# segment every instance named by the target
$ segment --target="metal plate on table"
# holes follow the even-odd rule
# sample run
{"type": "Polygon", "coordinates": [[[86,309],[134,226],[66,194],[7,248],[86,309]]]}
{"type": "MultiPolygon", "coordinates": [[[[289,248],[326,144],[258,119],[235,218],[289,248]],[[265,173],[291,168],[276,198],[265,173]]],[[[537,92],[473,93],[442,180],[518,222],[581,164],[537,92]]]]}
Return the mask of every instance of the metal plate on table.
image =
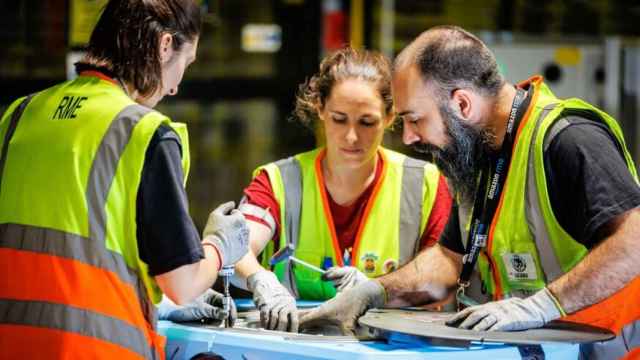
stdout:
{"type": "Polygon", "coordinates": [[[225,331],[255,335],[279,336],[285,340],[296,341],[328,342],[333,343],[350,343],[366,340],[376,340],[370,334],[366,333],[351,335],[344,335],[338,326],[328,323],[323,325],[305,329],[298,333],[292,333],[273,330],[267,330],[261,327],[260,316],[260,312],[255,311],[239,312],[233,328],[225,328],[218,325],[214,325],[196,322],[182,325],[211,329],[217,331],[225,331]]]}
{"type": "Polygon", "coordinates": [[[551,322],[542,328],[508,332],[498,331],[477,331],[455,328],[445,324],[446,320],[455,313],[448,312],[410,311],[398,309],[372,309],[359,319],[359,324],[387,333],[392,331],[421,337],[459,341],[489,342],[511,344],[571,343],[586,343],[610,340],[616,335],[605,329],[584,325],[559,321],[551,322]]]}

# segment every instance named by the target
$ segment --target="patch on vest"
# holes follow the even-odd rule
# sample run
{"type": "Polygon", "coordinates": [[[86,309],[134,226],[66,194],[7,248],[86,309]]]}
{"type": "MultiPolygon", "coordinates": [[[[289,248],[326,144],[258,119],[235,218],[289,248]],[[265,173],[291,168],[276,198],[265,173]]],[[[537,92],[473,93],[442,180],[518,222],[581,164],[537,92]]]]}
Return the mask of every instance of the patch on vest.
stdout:
{"type": "Polygon", "coordinates": [[[505,268],[506,268],[509,280],[514,281],[533,280],[537,280],[537,275],[535,263],[531,254],[527,253],[506,253],[502,255],[505,268]]]}
{"type": "Polygon", "coordinates": [[[374,273],[376,270],[376,261],[380,258],[374,253],[365,253],[360,259],[362,262],[365,274],[366,273],[374,273]]]}
{"type": "Polygon", "coordinates": [[[398,266],[398,261],[394,259],[387,259],[384,263],[383,265],[384,273],[388,273],[392,272],[396,270],[398,266]]]}

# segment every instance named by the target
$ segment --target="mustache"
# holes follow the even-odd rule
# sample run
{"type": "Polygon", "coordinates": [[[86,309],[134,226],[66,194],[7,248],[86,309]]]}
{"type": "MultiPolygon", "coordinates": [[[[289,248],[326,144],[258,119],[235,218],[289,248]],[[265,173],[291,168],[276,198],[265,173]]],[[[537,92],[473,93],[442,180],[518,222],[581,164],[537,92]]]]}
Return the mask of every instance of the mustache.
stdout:
{"type": "Polygon", "coordinates": [[[414,151],[421,154],[435,156],[441,149],[435,145],[423,143],[415,143],[411,145],[411,146],[414,151]]]}

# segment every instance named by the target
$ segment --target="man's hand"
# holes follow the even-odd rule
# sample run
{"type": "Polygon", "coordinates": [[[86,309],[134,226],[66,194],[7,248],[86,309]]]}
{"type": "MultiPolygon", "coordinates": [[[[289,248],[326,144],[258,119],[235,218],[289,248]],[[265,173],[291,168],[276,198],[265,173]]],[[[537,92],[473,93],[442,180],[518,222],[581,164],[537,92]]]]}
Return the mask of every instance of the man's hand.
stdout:
{"type": "Polygon", "coordinates": [[[359,270],[357,268],[349,266],[344,267],[332,267],[327,270],[322,276],[322,280],[327,281],[332,281],[334,285],[338,292],[341,292],[369,280],[369,278],[359,270]]]}
{"type": "Polygon", "coordinates": [[[261,270],[248,277],[247,284],[249,290],[253,292],[253,299],[256,306],[260,312],[261,325],[265,328],[271,330],[298,332],[298,314],[296,300],[278,280],[276,276],[271,271],[261,270]]]}
{"type": "Polygon", "coordinates": [[[175,322],[179,322],[202,321],[211,322],[219,324],[228,316],[232,327],[237,317],[237,312],[235,303],[231,300],[229,313],[223,309],[223,295],[211,289],[209,289],[192,302],[184,306],[176,305],[164,295],[161,302],[158,306],[159,320],[169,320],[175,322]]]}
{"type": "Polygon", "coordinates": [[[563,312],[558,302],[550,291],[546,287],[526,299],[512,298],[467,308],[456,314],[447,321],[447,325],[454,325],[462,321],[457,327],[464,329],[469,329],[479,331],[507,331],[522,330],[541,327],[550,321],[560,318],[563,312]]]}
{"type": "Polygon", "coordinates": [[[357,323],[357,319],[364,314],[368,309],[383,307],[386,301],[385,288],[376,280],[369,280],[352,288],[340,293],[334,298],[318,307],[302,315],[300,319],[300,323],[301,327],[311,327],[328,322],[336,325],[340,327],[343,333],[348,334],[353,334],[357,323]]]}
{"type": "Polygon", "coordinates": [[[249,244],[249,231],[244,217],[235,207],[234,202],[228,202],[219,206],[210,213],[207,223],[203,232],[203,242],[210,242],[214,244],[218,251],[221,257],[221,266],[228,266],[232,265],[242,258],[247,253],[249,244]]]}

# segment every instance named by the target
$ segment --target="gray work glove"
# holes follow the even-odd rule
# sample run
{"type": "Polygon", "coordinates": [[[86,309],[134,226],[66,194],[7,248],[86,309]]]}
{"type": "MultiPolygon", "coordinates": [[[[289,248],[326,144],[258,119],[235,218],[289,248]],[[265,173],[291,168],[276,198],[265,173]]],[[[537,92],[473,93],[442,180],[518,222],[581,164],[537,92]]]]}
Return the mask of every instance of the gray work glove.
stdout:
{"type": "Polygon", "coordinates": [[[338,294],[332,299],[312,310],[301,315],[300,320],[300,324],[301,328],[305,328],[317,326],[329,323],[339,326],[344,334],[354,334],[358,318],[363,315],[370,309],[383,307],[386,302],[386,293],[384,287],[376,280],[369,280],[338,294]]]}
{"type": "Polygon", "coordinates": [[[327,270],[322,276],[322,280],[327,281],[333,282],[334,286],[337,290],[339,292],[346,290],[369,280],[369,278],[357,268],[349,266],[344,267],[332,267],[327,270]]]}
{"type": "Polygon", "coordinates": [[[211,323],[218,325],[224,321],[228,315],[232,327],[237,317],[237,312],[235,304],[232,300],[230,303],[230,312],[225,311],[223,307],[223,295],[211,289],[207,289],[202,295],[198,296],[195,300],[188,304],[183,306],[175,304],[164,295],[161,302],[158,306],[158,314],[160,320],[169,320],[175,322],[182,322],[201,321],[211,323]]]}
{"type": "Polygon", "coordinates": [[[469,329],[479,331],[509,331],[522,330],[541,327],[550,321],[560,318],[563,312],[558,302],[551,292],[546,287],[533,295],[525,299],[513,298],[492,302],[467,308],[459,312],[447,320],[447,325],[454,325],[461,322],[457,327],[464,329],[469,329]]]}
{"type": "Polygon", "coordinates": [[[213,243],[220,253],[221,258],[221,266],[231,266],[241,259],[248,251],[249,241],[249,230],[244,217],[235,207],[234,202],[228,202],[219,206],[214,210],[210,214],[203,233],[203,241],[209,241],[213,243]]]}
{"type": "Polygon", "coordinates": [[[255,273],[248,277],[247,282],[248,289],[253,292],[253,299],[256,306],[260,312],[261,325],[265,328],[271,330],[298,332],[298,314],[296,300],[278,280],[276,275],[269,271],[263,270],[255,273]]]}

